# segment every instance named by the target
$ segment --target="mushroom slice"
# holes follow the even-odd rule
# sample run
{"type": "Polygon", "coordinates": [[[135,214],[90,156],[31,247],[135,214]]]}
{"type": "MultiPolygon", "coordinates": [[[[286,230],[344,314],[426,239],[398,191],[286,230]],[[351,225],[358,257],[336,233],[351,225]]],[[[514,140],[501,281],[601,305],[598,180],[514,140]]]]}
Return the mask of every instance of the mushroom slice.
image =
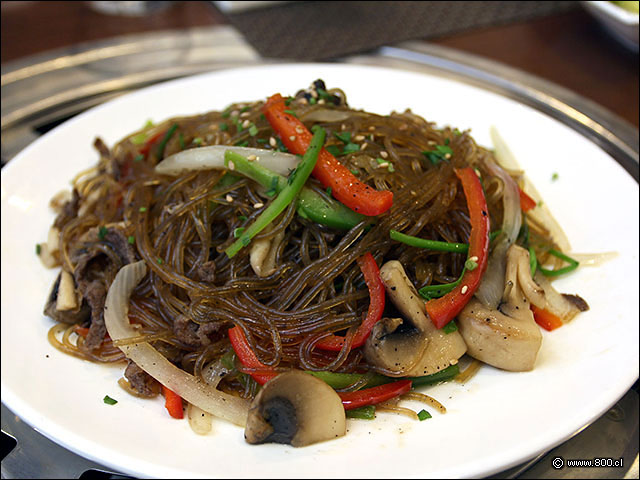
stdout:
{"type": "Polygon", "coordinates": [[[250,405],[245,431],[245,439],[249,444],[270,443],[278,443],[289,444],[295,447],[300,447],[344,436],[346,432],[346,416],[340,397],[329,385],[317,378],[301,371],[290,371],[281,374],[266,383],[250,405]]]}
{"type": "Polygon", "coordinates": [[[571,320],[579,313],[589,309],[587,302],[578,295],[564,294],[559,293],[552,285],[550,281],[539,271],[535,275],[535,280],[545,292],[545,304],[541,306],[537,305],[539,308],[543,308],[560,318],[565,323],[571,320]]]}
{"type": "MultiPolygon", "coordinates": [[[[469,355],[495,367],[511,371],[528,371],[533,369],[542,341],[540,329],[534,320],[529,301],[520,284],[520,279],[524,274],[521,270],[525,269],[530,272],[528,252],[517,245],[512,245],[507,252],[507,265],[505,279],[505,289],[502,301],[497,310],[489,309],[475,297],[469,302],[458,316],[459,331],[467,345],[469,355]]],[[[537,287],[537,291],[532,295],[538,302],[541,288],[537,287]]],[[[527,281],[527,288],[533,288],[527,281]]]]}
{"type": "Polygon", "coordinates": [[[395,377],[406,376],[420,376],[433,374],[457,362],[466,350],[466,345],[457,331],[447,334],[436,328],[426,314],[425,303],[419,296],[400,262],[393,260],[383,265],[380,270],[380,275],[388,295],[404,318],[384,319],[375,326],[365,345],[364,353],[369,362],[384,369],[386,375],[395,377]]]}
{"type": "Polygon", "coordinates": [[[47,300],[43,313],[56,321],[70,324],[83,323],[89,319],[91,311],[86,302],[80,297],[76,296],[73,277],[67,272],[61,271],[53,285],[47,300]],[[75,303],[69,299],[70,294],[75,297],[75,303]]]}
{"type": "Polygon", "coordinates": [[[250,263],[255,273],[260,277],[265,277],[270,275],[275,272],[276,268],[275,264],[277,251],[284,238],[284,231],[282,231],[270,238],[254,241],[250,253],[250,263]]]}

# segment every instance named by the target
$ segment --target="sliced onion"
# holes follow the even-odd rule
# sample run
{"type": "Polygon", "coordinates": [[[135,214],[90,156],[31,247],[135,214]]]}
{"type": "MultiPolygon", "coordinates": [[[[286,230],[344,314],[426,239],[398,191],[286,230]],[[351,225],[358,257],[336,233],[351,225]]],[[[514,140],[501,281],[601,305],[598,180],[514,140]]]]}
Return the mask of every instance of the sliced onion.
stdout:
{"type": "MultiPolygon", "coordinates": [[[[564,252],[569,252],[571,248],[568,238],[544,202],[541,203],[541,196],[531,181],[522,173],[520,177],[522,181],[522,188],[538,205],[526,214],[534,221],[546,228],[553,242],[564,252]]],[[[509,171],[522,171],[515,157],[507,145],[494,126],[490,127],[490,134],[494,149],[496,159],[501,166],[509,171]]]]}
{"type": "Polygon", "coordinates": [[[490,309],[496,309],[501,300],[504,289],[504,283],[506,264],[506,255],[507,251],[517,238],[522,223],[518,186],[508,173],[493,162],[487,162],[487,167],[490,173],[500,178],[504,182],[503,199],[503,206],[504,210],[502,226],[502,231],[496,240],[491,254],[489,258],[487,269],[475,295],[482,303],[490,309]]]}
{"type": "Polygon", "coordinates": [[[579,262],[580,267],[589,266],[597,267],[617,257],[619,253],[615,251],[609,251],[611,252],[591,253],[572,253],[566,254],[570,257],[579,262]]]}
{"type": "Polygon", "coordinates": [[[281,175],[288,175],[290,171],[294,170],[300,161],[300,158],[292,154],[271,150],[253,148],[219,145],[200,147],[181,151],[162,160],[155,168],[157,173],[175,176],[185,171],[217,169],[226,169],[224,161],[224,155],[227,150],[232,151],[246,157],[254,155],[259,163],[266,168],[281,175]]]}
{"type": "Polygon", "coordinates": [[[566,298],[553,287],[549,279],[539,271],[537,271],[534,277],[535,282],[542,288],[544,289],[546,302],[545,309],[561,319],[565,323],[569,321],[582,311],[582,310],[566,298]]]}
{"type": "MultiPolygon", "coordinates": [[[[249,406],[248,401],[219,391],[202,381],[175,366],[147,342],[119,346],[125,355],[160,383],[175,392],[188,402],[193,404],[207,412],[241,426],[245,425],[249,406]]],[[[124,266],[118,273],[108,292],[104,310],[105,323],[110,337],[114,340],[121,340],[138,335],[136,331],[132,328],[128,318],[128,304],[131,293],[147,272],[147,268],[143,260],[135,263],[124,266]]]]}
{"type": "Polygon", "coordinates": [[[209,413],[190,403],[188,403],[186,411],[189,424],[192,429],[196,434],[205,435],[211,431],[212,427],[212,415],[209,413]]]}
{"type": "Polygon", "coordinates": [[[309,112],[301,116],[301,120],[302,119],[306,121],[323,122],[340,122],[345,120],[349,118],[353,115],[353,112],[324,108],[318,108],[309,111],[309,112]]]}

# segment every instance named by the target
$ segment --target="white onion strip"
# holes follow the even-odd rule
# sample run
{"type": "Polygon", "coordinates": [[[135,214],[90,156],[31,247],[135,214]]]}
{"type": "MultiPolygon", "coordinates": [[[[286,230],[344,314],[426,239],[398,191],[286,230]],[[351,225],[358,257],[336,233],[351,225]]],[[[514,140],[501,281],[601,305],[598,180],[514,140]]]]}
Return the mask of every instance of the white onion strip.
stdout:
{"type": "Polygon", "coordinates": [[[257,161],[264,167],[274,172],[285,176],[295,169],[300,162],[300,158],[292,154],[271,150],[223,145],[216,145],[212,146],[199,147],[178,152],[162,160],[155,168],[157,173],[175,176],[185,171],[219,169],[226,169],[224,161],[224,155],[226,151],[232,151],[246,157],[255,156],[257,161]]]}
{"type": "Polygon", "coordinates": [[[205,435],[212,431],[212,415],[209,413],[190,403],[187,406],[187,417],[190,426],[195,433],[199,435],[205,435]]]}
{"type": "Polygon", "coordinates": [[[487,167],[491,174],[500,178],[504,183],[503,202],[504,212],[502,226],[502,231],[496,240],[491,254],[489,258],[487,269],[476,292],[476,297],[486,306],[490,309],[495,310],[500,302],[503,295],[506,264],[506,255],[507,251],[517,238],[522,222],[518,187],[515,181],[501,167],[488,160],[487,167]]]}
{"type": "MultiPolygon", "coordinates": [[[[207,412],[241,426],[245,426],[249,404],[247,400],[227,394],[218,390],[175,366],[147,342],[132,344],[119,346],[125,355],[160,383],[175,392],[188,402],[193,404],[207,412]]],[[[128,320],[128,305],[130,296],[133,290],[146,274],[147,268],[143,260],[135,263],[127,265],[120,269],[108,292],[104,310],[105,323],[110,337],[114,340],[123,340],[137,335],[128,320]]]]}

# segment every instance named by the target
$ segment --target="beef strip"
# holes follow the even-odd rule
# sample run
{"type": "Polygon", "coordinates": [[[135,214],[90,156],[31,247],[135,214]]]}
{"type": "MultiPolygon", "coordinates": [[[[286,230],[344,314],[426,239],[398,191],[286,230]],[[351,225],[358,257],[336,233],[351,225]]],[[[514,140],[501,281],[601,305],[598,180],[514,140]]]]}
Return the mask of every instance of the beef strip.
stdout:
{"type": "Polygon", "coordinates": [[[125,370],[124,375],[129,382],[133,389],[141,395],[150,397],[156,395],[159,391],[159,385],[157,381],[131,360],[128,360],[128,364],[125,370]]]}
{"type": "Polygon", "coordinates": [[[210,322],[199,324],[192,321],[187,317],[183,315],[180,315],[174,320],[173,331],[179,340],[190,347],[198,349],[211,344],[210,335],[217,333],[220,329],[222,325],[218,322],[210,322]]]}
{"type": "Polygon", "coordinates": [[[106,333],[106,329],[103,312],[107,291],[117,272],[122,266],[131,263],[135,260],[135,254],[123,231],[117,227],[110,227],[101,240],[98,228],[92,229],[86,235],[87,243],[71,255],[76,264],[74,276],[78,288],[91,310],[91,323],[88,334],[85,340],[85,347],[90,350],[94,350],[100,346],[106,333]],[[104,243],[114,251],[119,260],[119,264],[115,265],[111,258],[103,252],[91,247],[99,242],[104,243]]]}

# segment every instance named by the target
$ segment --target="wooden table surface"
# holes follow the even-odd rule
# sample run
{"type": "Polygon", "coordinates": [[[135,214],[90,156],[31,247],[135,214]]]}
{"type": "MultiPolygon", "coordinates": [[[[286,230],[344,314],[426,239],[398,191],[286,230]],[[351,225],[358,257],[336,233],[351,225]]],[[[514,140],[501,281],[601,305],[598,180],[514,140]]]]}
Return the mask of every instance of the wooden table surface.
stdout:
{"type": "MultiPolygon", "coordinates": [[[[430,38],[429,42],[457,49],[498,61],[566,87],[603,106],[637,127],[639,123],[639,99],[638,54],[631,52],[611,38],[590,15],[580,8],[563,14],[497,27],[480,29],[438,38],[430,38]]],[[[3,1],[1,5],[1,59],[2,63],[60,47],[127,34],[171,29],[228,24],[228,19],[209,2],[168,2],[166,6],[142,17],[104,15],[89,7],[90,2],[20,1],[9,2],[3,1]]]]}

